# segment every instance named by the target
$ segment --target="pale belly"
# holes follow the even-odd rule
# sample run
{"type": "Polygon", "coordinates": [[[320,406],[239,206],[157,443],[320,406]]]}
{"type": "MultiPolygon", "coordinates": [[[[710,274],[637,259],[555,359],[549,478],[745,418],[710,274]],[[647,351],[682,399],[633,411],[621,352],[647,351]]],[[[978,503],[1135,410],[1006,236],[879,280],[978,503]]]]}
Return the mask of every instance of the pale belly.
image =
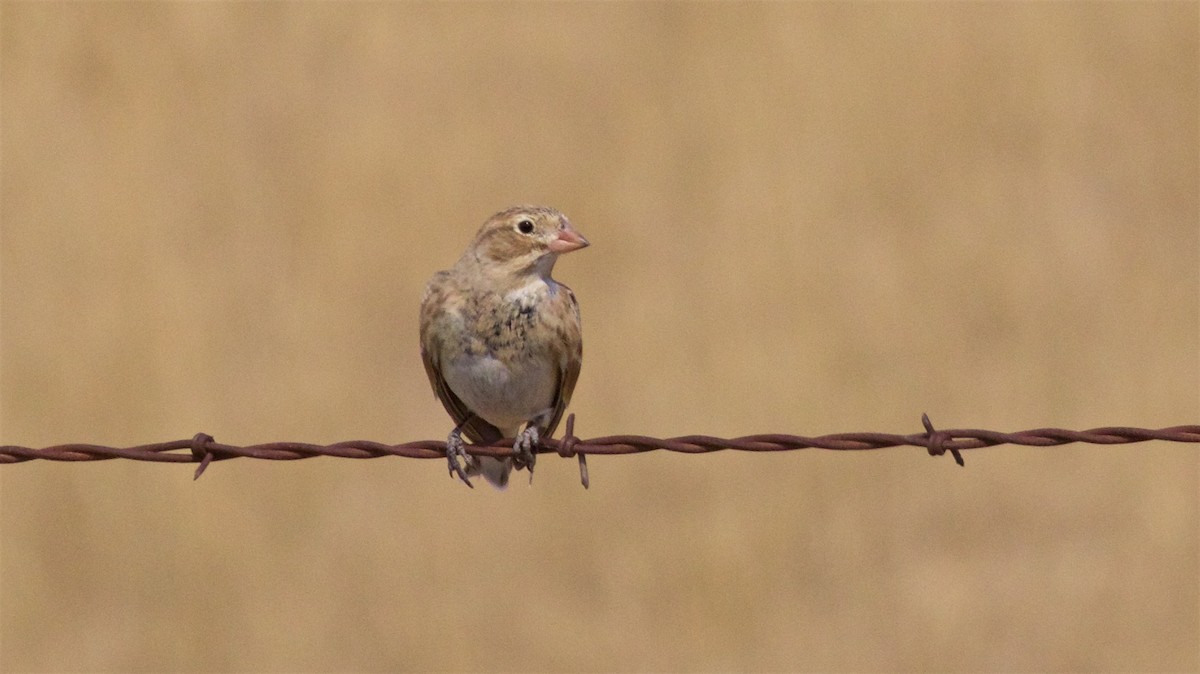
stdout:
{"type": "Polygon", "coordinates": [[[515,435],[519,426],[550,407],[554,399],[557,376],[556,368],[545,358],[536,358],[520,362],[518,367],[511,368],[490,355],[464,355],[444,363],[442,373],[451,390],[477,415],[507,435],[515,435]]]}

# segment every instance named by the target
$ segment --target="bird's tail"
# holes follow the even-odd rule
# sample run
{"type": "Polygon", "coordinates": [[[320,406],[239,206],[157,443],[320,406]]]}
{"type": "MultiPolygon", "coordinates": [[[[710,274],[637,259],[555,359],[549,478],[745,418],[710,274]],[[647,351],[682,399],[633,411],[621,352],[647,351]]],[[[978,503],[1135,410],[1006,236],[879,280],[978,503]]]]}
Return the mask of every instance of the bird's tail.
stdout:
{"type": "MultiPolygon", "coordinates": [[[[481,475],[496,488],[502,490],[506,487],[513,465],[512,459],[508,458],[503,459],[485,456],[471,456],[466,469],[467,474],[472,477],[481,475]]],[[[458,427],[464,429],[468,437],[477,444],[492,444],[505,437],[504,432],[471,413],[458,427]]]]}
{"type": "Polygon", "coordinates": [[[501,459],[485,456],[478,456],[476,464],[472,473],[481,475],[491,484],[498,489],[505,489],[513,466],[512,458],[501,459]]]}

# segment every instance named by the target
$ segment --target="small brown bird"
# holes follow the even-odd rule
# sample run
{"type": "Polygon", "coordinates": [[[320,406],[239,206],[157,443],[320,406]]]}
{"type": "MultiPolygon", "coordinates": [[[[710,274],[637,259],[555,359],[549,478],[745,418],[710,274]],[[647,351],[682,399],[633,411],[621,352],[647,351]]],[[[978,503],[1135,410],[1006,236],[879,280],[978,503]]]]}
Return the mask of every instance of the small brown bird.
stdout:
{"type": "Polygon", "coordinates": [[[543,206],[514,206],[489,218],[452,269],[437,272],[428,283],[421,303],[420,336],[422,358],[435,394],[457,425],[448,438],[447,457],[450,473],[473,487],[468,477],[481,474],[498,489],[506,486],[512,467],[533,469],[539,437],[551,437],[569,402],[581,368],[582,348],[580,312],[573,291],[550,277],[558,256],[590,245],[560,211],[543,206]],[[464,451],[462,432],[474,443],[489,444],[506,437],[515,438],[512,458],[472,457],[464,451]]]}

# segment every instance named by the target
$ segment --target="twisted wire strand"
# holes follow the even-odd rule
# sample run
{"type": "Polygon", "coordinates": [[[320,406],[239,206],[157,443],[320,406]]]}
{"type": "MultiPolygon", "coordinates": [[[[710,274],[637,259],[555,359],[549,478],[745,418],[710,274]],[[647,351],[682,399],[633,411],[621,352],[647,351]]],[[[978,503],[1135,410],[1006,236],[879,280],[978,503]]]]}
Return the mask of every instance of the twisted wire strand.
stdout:
{"type": "MultiPolygon", "coordinates": [[[[1113,426],[1078,431],[1055,428],[1043,428],[1007,433],[977,429],[935,430],[927,415],[922,416],[925,432],[905,435],[872,432],[842,433],[811,437],[783,434],[761,434],[733,438],[693,435],[662,439],[639,435],[612,435],[583,440],[574,436],[574,413],[568,417],[565,435],[559,439],[543,439],[536,452],[580,457],[582,471],[587,471],[582,459],[587,455],[623,455],[659,450],[695,454],[728,450],[758,452],[789,451],[808,448],[844,451],[875,450],[902,446],[923,447],[934,457],[949,452],[959,465],[963,465],[961,451],[1005,444],[1046,447],[1075,443],[1110,445],[1152,441],[1200,443],[1200,425],[1183,425],[1157,429],[1113,426]]],[[[95,461],[115,459],[175,463],[199,463],[195,477],[199,478],[211,461],[244,458],[272,460],[296,460],[322,456],[357,459],[391,456],[421,459],[445,459],[447,442],[430,440],[391,444],[362,440],[345,441],[326,445],[297,442],[274,442],[243,446],[220,443],[200,432],[194,438],[120,448],[91,444],[63,444],[38,449],[11,445],[0,446],[0,465],[36,460],[65,461],[95,461]]],[[[504,457],[513,455],[511,438],[491,445],[467,445],[466,452],[478,456],[504,457]]]]}

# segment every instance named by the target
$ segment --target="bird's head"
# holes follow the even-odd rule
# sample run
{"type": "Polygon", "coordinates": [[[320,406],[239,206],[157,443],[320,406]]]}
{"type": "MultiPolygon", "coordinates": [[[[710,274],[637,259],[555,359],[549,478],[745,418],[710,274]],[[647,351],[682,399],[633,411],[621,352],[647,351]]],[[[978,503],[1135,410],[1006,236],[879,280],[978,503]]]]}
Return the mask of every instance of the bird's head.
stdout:
{"type": "Polygon", "coordinates": [[[484,223],[464,257],[465,261],[502,273],[518,275],[535,272],[547,278],[558,256],[588,246],[588,240],[578,233],[563,214],[552,208],[540,206],[516,206],[495,214],[484,223]]]}

